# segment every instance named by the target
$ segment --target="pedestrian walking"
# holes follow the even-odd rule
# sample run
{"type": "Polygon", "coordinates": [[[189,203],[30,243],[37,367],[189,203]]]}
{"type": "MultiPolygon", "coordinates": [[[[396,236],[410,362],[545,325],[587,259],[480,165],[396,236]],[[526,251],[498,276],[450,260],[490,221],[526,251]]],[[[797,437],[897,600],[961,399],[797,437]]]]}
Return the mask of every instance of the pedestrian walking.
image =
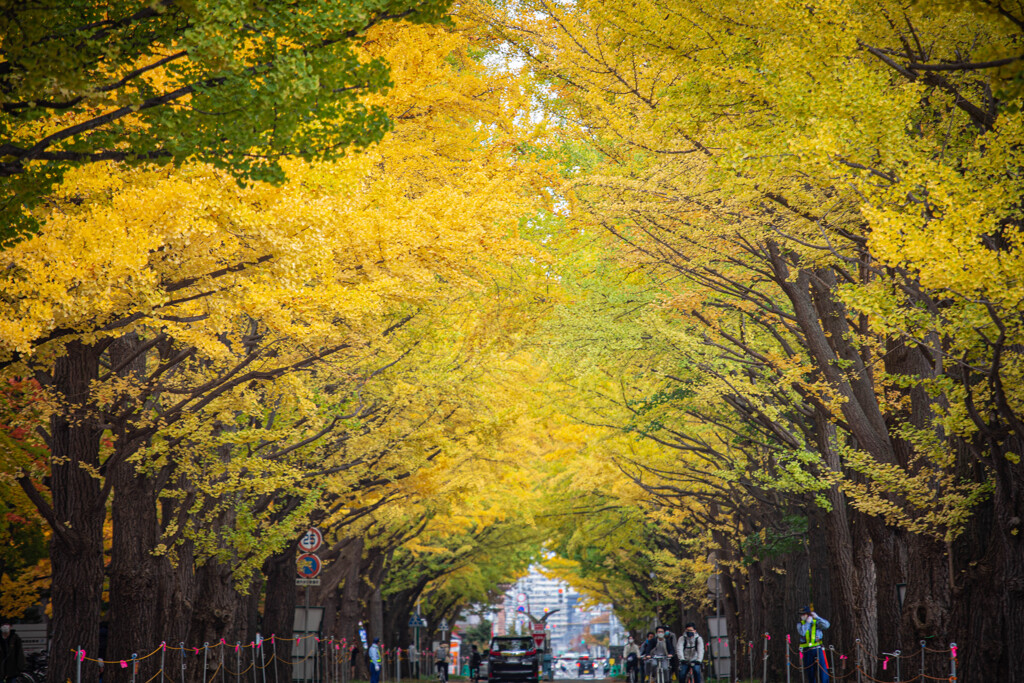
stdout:
{"type": "Polygon", "coordinates": [[[11,681],[27,668],[22,641],[20,637],[10,624],[5,622],[0,627],[0,678],[5,682],[11,681]]]}
{"type": "Polygon", "coordinates": [[[420,670],[419,666],[420,660],[420,654],[415,643],[411,643],[409,647],[410,675],[418,679],[420,678],[420,670]]]}
{"type": "Polygon", "coordinates": [[[827,663],[822,642],[823,632],[829,628],[830,623],[806,606],[800,610],[800,619],[797,626],[797,630],[802,639],[800,649],[806,683],[828,683],[829,679],[827,663]]]}

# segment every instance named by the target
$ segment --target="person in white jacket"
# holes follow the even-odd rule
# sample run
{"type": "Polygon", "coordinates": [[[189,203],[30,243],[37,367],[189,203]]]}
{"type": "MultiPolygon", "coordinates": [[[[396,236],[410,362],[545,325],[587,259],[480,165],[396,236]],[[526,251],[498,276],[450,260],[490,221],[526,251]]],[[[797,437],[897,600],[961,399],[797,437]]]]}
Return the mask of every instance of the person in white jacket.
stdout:
{"type": "Polygon", "coordinates": [[[677,639],[676,652],[679,663],[679,681],[685,682],[687,673],[692,670],[694,683],[702,683],[701,667],[704,656],[704,641],[696,631],[696,625],[692,622],[688,622],[682,635],[677,639]]]}
{"type": "Polygon", "coordinates": [[[630,681],[638,681],[639,677],[640,647],[636,644],[632,635],[628,635],[628,644],[624,648],[622,656],[623,662],[623,669],[626,673],[627,677],[630,681]],[[630,678],[631,672],[635,674],[630,678]]]}

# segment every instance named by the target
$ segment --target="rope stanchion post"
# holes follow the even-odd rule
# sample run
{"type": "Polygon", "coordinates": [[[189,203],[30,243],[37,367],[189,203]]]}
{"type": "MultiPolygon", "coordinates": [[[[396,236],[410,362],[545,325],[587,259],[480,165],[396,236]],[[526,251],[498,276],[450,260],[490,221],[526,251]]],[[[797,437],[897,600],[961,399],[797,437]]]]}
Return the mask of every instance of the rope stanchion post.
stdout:
{"type": "Polygon", "coordinates": [[[131,683],[135,683],[136,674],[137,670],[138,653],[132,653],[132,662],[131,667],[132,665],[131,676],[131,683]]]}
{"type": "Polygon", "coordinates": [[[749,675],[752,680],[754,678],[753,657],[753,641],[748,641],[748,648],[749,670],[749,675]]]}
{"type": "Polygon", "coordinates": [[[165,664],[166,646],[166,642],[162,642],[161,645],[160,673],[162,679],[165,674],[165,664]]]}
{"type": "MultiPolygon", "coordinates": [[[[257,641],[252,641],[251,644],[251,651],[253,674],[253,683],[258,683],[256,657],[257,641]]],[[[257,640],[259,636],[257,635],[257,640]]]]}
{"type": "Polygon", "coordinates": [[[900,683],[900,658],[901,650],[896,650],[893,652],[883,652],[882,654],[886,656],[887,658],[885,663],[882,664],[884,669],[887,662],[889,657],[893,657],[895,660],[896,666],[895,683],[900,683]]]}
{"type": "Polygon", "coordinates": [[[921,661],[920,676],[922,683],[925,683],[925,664],[926,642],[923,640],[920,641],[921,653],[921,661]]]}
{"type": "Polygon", "coordinates": [[[763,635],[763,650],[762,683],[767,683],[768,650],[768,641],[770,640],[770,636],[766,631],[763,635]]]}
{"type": "Polygon", "coordinates": [[[956,656],[957,645],[953,641],[950,645],[950,665],[951,663],[950,683],[956,683],[957,679],[957,654],[956,656]]]}
{"type": "Polygon", "coordinates": [[[279,662],[276,653],[276,637],[273,633],[271,637],[272,649],[272,653],[273,655],[272,660],[274,664],[275,683],[279,683],[279,662]]]}
{"type": "Polygon", "coordinates": [[[185,683],[185,668],[186,670],[185,655],[186,657],[184,642],[179,642],[180,654],[180,677],[181,683],[185,683]]]}
{"type": "Polygon", "coordinates": [[[76,683],[81,683],[82,679],[81,671],[82,667],[82,662],[84,653],[80,646],[75,650],[76,658],[76,683]]]}
{"type": "Polygon", "coordinates": [[[266,669],[265,650],[264,646],[265,640],[261,638],[259,642],[260,657],[261,661],[261,665],[262,677],[263,683],[266,683],[266,669]]]}
{"type": "Polygon", "coordinates": [[[790,634],[786,634],[786,645],[785,649],[786,659],[786,683],[791,683],[791,670],[790,647],[791,638],[790,634]]]}
{"type": "Polygon", "coordinates": [[[236,641],[235,654],[236,652],[236,668],[235,675],[236,683],[239,683],[240,679],[240,674],[241,670],[240,661],[241,658],[240,653],[240,641],[236,641]]]}
{"type": "Polygon", "coordinates": [[[829,658],[826,662],[826,670],[829,674],[830,680],[835,680],[836,670],[835,650],[834,645],[829,644],[829,658]]]}
{"type": "Polygon", "coordinates": [[[861,643],[860,639],[855,639],[855,657],[856,679],[857,683],[862,683],[861,674],[862,676],[861,655],[861,643]]]}
{"type": "Polygon", "coordinates": [[[206,683],[207,679],[207,670],[209,642],[204,642],[203,659],[203,673],[202,675],[203,679],[203,683],[206,683]]]}

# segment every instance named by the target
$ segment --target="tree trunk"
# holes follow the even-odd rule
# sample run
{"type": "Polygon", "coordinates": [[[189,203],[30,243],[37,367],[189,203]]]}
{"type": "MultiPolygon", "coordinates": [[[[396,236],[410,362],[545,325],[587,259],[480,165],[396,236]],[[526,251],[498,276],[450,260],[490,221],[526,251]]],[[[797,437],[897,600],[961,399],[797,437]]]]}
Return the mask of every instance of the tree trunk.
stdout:
{"type": "MultiPolygon", "coordinates": [[[[294,618],[297,599],[295,585],[297,540],[283,551],[267,559],[263,565],[266,576],[266,594],[263,619],[263,627],[268,637],[272,636],[285,642],[276,642],[277,651],[285,659],[292,659],[287,656],[289,644],[294,636],[294,618]]],[[[276,671],[276,677],[269,680],[290,680],[291,667],[280,660],[276,660],[273,667],[268,671],[268,679],[276,671]]]]}
{"type": "MultiPolygon", "coordinates": [[[[236,654],[236,643],[246,647],[249,641],[240,627],[243,621],[244,599],[234,587],[232,567],[211,560],[196,569],[197,596],[186,643],[196,644],[210,642],[212,654],[215,650],[212,646],[219,644],[222,638],[226,641],[217,654],[223,653],[226,674],[232,677],[236,671],[246,670],[252,654],[242,646],[236,654]],[[240,659],[241,669],[236,668],[240,659]]],[[[203,681],[201,667],[190,667],[190,681],[203,681]]],[[[216,657],[210,657],[206,668],[211,677],[219,663],[216,657]]]]}
{"type": "Polygon", "coordinates": [[[876,518],[868,518],[867,523],[872,538],[873,560],[875,568],[878,624],[878,635],[877,640],[879,652],[872,656],[861,656],[865,669],[872,677],[877,674],[877,657],[884,651],[890,652],[896,649],[899,638],[900,611],[897,599],[897,584],[907,583],[907,547],[904,533],[887,525],[883,520],[876,518]]]}
{"type": "MultiPolygon", "coordinates": [[[[115,662],[131,660],[133,652],[144,656],[162,640],[158,620],[152,617],[158,601],[159,559],[151,554],[158,541],[157,501],[154,481],[137,473],[135,466],[129,459],[141,444],[131,436],[131,425],[124,422],[115,426],[115,450],[108,473],[113,483],[112,521],[113,527],[109,581],[110,608],[108,612],[109,640],[107,659],[115,662]]],[[[111,366],[122,368],[120,375],[138,379],[145,371],[146,355],[136,353],[140,341],[137,335],[131,333],[112,343],[110,349],[111,366]]],[[[106,668],[103,679],[112,683],[124,683],[131,680],[132,670],[115,665],[106,668]]],[[[155,657],[141,662],[139,674],[144,681],[156,673],[155,657]]]]}
{"type": "MultiPolygon", "coordinates": [[[[51,683],[75,680],[76,663],[73,651],[83,648],[87,657],[95,657],[98,650],[102,591],[104,579],[103,530],[106,512],[102,481],[93,475],[99,468],[101,430],[90,412],[90,383],[98,377],[100,349],[75,341],[68,342],[64,355],[55,362],[51,384],[66,406],[50,419],[51,444],[51,490],[53,515],[57,525],[51,538],[50,555],[52,569],[51,598],[54,629],[47,680],[51,683]]],[[[89,671],[90,664],[83,662],[84,671],[89,671]]]]}
{"type": "MultiPolygon", "coordinates": [[[[359,636],[359,623],[361,616],[361,607],[360,603],[364,540],[358,536],[353,539],[351,546],[351,557],[344,580],[339,611],[340,619],[340,631],[349,648],[357,647],[362,648],[359,636]]],[[[353,677],[366,677],[367,673],[364,661],[364,652],[354,658],[353,677]]]]}
{"type": "Polygon", "coordinates": [[[386,559],[385,554],[375,549],[371,554],[368,578],[369,583],[366,587],[368,594],[365,601],[368,607],[369,625],[367,629],[368,640],[379,639],[383,643],[384,634],[383,611],[383,603],[381,589],[385,573],[386,559]]]}
{"type": "Polygon", "coordinates": [[[203,643],[191,640],[189,631],[198,588],[192,541],[186,541],[176,547],[177,560],[173,564],[168,557],[159,557],[159,602],[160,610],[158,616],[161,639],[170,642],[184,641],[198,647],[203,643]]]}

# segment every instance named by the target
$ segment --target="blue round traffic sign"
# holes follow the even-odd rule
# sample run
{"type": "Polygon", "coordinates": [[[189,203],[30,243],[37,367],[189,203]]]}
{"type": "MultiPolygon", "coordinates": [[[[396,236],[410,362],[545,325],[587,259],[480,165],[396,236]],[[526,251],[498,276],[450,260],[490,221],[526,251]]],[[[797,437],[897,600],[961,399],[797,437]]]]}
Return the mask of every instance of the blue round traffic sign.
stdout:
{"type": "Polygon", "coordinates": [[[315,578],[320,574],[322,567],[322,562],[318,556],[310,553],[300,554],[297,560],[297,567],[298,575],[303,578],[315,578]]]}

